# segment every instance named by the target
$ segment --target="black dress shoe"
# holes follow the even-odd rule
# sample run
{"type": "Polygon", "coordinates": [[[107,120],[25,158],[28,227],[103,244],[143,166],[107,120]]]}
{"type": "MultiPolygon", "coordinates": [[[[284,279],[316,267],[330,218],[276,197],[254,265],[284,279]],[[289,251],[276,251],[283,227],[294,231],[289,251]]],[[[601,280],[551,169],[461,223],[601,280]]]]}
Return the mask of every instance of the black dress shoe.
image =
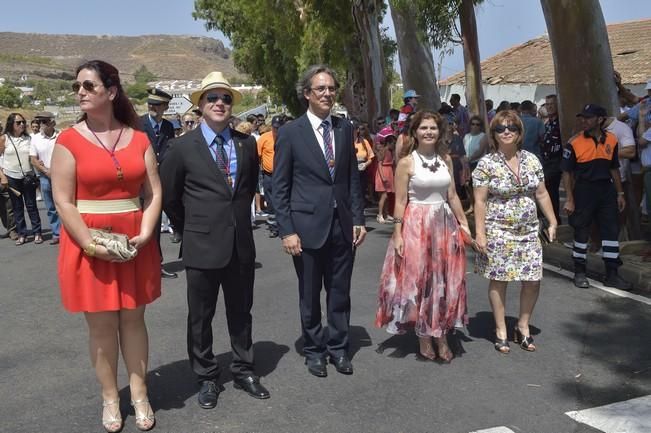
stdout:
{"type": "Polygon", "coordinates": [[[573,281],[575,286],[579,288],[589,288],[589,285],[590,286],[585,273],[578,272],[576,273],[575,273],[573,281]]]}
{"type": "Polygon", "coordinates": [[[305,363],[307,366],[309,373],[317,377],[327,377],[327,371],[326,364],[324,360],[320,358],[315,358],[313,359],[306,359],[305,363]]]}
{"type": "Polygon", "coordinates": [[[219,393],[219,391],[215,382],[210,380],[206,380],[201,383],[201,387],[198,396],[198,400],[199,406],[205,409],[211,409],[216,406],[219,393]]]}
{"type": "Polygon", "coordinates": [[[234,387],[237,389],[241,389],[248,393],[251,396],[258,399],[268,399],[270,395],[269,391],[261,384],[258,377],[254,376],[246,376],[248,377],[236,378],[234,380],[234,387]]]}
{"type": "Polygon", "coordinates": [[[336,369],[339,373],[349,375],[353,374],[353,367],[351,362],[347,356],[341,356],[339,357],[331,357],[331,363],[334,364],[336,369]]]}
{"type": "Polygon", "coordinates": [[[161,276],[162,278],[173,279],[178,278],[178,274],[175,272],[169,272],[167,271],[163,268],[161,268],[161,276]]]}

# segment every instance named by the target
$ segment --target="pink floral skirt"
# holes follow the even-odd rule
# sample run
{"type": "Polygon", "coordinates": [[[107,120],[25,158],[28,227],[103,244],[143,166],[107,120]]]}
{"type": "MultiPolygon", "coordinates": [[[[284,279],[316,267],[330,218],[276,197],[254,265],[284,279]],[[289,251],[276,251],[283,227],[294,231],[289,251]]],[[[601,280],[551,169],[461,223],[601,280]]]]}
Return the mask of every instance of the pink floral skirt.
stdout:
{"type": "Polygon", "coordinates": [[[466,290],[465,276],[466,272],[465,248],[460,227],[447,203],[429,204],[421,204],[409,203],[404,214],[402,233],[404,244],[404,254],[402,258],[395,254],[393,238],[389,243],[381,276],[375,325],[379,327],[386,326],[387,332],[401,335],[412,328],[419,337],[440,337],[455,328],[461,328],[467,324],[466,290]]]}

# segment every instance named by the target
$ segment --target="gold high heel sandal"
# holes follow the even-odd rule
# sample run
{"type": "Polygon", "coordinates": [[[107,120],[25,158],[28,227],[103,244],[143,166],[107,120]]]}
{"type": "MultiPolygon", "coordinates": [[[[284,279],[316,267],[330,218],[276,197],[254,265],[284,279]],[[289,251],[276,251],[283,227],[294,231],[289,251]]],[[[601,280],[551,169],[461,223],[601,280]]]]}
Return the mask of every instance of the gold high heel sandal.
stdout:
{"type": "Polygon", "coordinates": [[[134,407],[136,426],[139,430],[144,431],[148,431],[152,429],[155,425],[155,416],[148,399],[144,398],[139,400],[132,400],[130,404],[134,407]],[[139,405],[146,405],[146,409],[143,411],[139,411],[137,407],[139,405]]]}
{"type": "Polygon", "coordinates": [[[102,408],[103,406],[103,412],[107,413],[109,417],[102,417],[102,422],[103,426],[108,433],[116,433],[122,430],[123,425],[123,421],[121,416],[119,403],[119,399],[115,400],[103,401],[102,408]],[[110,406],[115,406],[116,410],[111,413],[112,411],[105,409],[110,406]]]}

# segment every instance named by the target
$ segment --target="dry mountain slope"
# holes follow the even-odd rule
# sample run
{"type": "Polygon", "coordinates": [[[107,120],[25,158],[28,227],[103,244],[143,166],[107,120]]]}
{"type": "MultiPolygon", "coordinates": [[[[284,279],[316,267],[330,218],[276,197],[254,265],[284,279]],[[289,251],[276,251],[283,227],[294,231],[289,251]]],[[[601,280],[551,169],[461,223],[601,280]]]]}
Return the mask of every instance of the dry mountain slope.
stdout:
{"type": "Polygon", "coordinates": [[[99,58],[115,65],[123,73],[125,81],[133,81],[133,72],[143,65],[160,79],[200,79],[212,70],[219,70],[229,77],[240,76],[233,64],[230,50],[224,47],[223,43],[216,39],[204,37],[160,35],[132,36],[93,36],[0,32],[0,77],[14,79],[25,73],[30,78],[66,78],[64,74],[73,74],[75,67],[84,61],[99,58]]]}

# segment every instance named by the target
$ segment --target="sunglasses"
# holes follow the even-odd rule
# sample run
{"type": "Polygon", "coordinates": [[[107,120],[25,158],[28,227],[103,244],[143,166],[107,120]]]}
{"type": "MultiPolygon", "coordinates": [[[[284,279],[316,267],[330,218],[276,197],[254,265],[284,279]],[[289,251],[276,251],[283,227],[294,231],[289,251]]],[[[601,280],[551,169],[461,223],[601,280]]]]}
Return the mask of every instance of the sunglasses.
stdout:
{"type": "Polygon", "coordinates": [[[471,123],[471,126],[481,126],[481,123],[478,123],[475,122],[471,123]]]}
{"type": "Polygon", "coordinates": [[[26,123],[26,121],[24,120],[18,120],[14,121],[14,124],[21,125],[25,125],[26,123]]]}
{"type": "Polygon", "coordinates": [[[229,94],[217,94],[213,93],[206,96],[206,98],[207,102],[215,104],[220,98],[224,104],[227,105],[231,105],[233,101],[233,97],[229,94]]]}
{"type": "Polygon", "coordinates": [[[95,91],[95,88],[103,85],[100,83],[96,83],[90,80],[84,80],[83,82],[79,82],[77,81],[72,83],[71,87],[74,92],[78,92],[82,87],[87,91],[91,92],[95,91]]]}
{"type": "Polygon", "coordinates": [[[40,124],[49,124],[51,120],[52,119],[36,119],[36,123],[37,122],[40,124]]]}
{"type": "Polygon", "coordinates": [[[194,125],[195,122],[193,121],[185,121],[184,124],[190,126],[194,125]]]}
{"type": "Polygon", "coordinates": [[[496,133],[500,134],[504,133],[507,129],[512,133],[516,133],[520,132],[519,126],[513,125],[512,124],[507,126],[502,125],[498,125],[493,129],[496,133]]]}

